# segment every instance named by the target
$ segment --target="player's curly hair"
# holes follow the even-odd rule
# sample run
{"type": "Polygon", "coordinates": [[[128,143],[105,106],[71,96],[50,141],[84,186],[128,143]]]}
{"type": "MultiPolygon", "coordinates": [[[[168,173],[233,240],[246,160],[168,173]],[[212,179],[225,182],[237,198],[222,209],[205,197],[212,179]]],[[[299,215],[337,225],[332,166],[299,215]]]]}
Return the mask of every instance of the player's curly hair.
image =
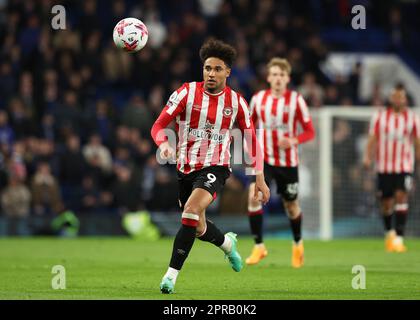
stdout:
{"type": "Polygon", "coordinates": [[[237,54],[235,48],[228,44],[220,40],[215,39],[211,38],[204,43],[200,49],[199,54],[202,62],[203,62],[210,57],[215,57],[221,59],[230,69],[234,62],[237,54]]]}

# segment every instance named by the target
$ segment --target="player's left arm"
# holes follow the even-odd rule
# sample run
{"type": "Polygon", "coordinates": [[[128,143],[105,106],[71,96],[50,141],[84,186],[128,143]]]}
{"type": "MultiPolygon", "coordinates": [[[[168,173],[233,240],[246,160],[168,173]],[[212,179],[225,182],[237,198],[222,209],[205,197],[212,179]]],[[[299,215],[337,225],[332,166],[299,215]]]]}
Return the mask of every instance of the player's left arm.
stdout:
{"type": "Polygon", "coordinates": [[[160,150],[161,157],[164,159],[172,159],[175,155],[175,151],[168,141],[168,137],[164,130],[176,117],[179,114],[185,109],[188,91],[187,86],[189,85],[185,84],[181,87],[173,92],[164,108],[158,118],[153,125],[151,129],[151,135],[154,141],[160,150]]]}
{"type": "Polygon", "coordinates": [[[279,141],[279,147],[282,149],[287,149],[293,146],[305,143],[314,139],[315,137],[315,131],[311,117],[306,103],[302,96],[299,93],[297,100],[296,116],[298,121],[301,125],[302,131],[298,136],[290,138],[284,138],[279,141]]]}
{"type": "Polygon", "coordinates": [[[413,134],[415,150],[416,159],[416,163],[419,168],[420,164],[420,118],[417,116],[415,116],[414,121],[413,134]]]}
{"type": "Polygon", "coordinates": [[[255,127],[256,127],[257,119],[258,121],[258,116],[256,110],[256,106],[257,94],[255,94],[251,99],[249,106],[251,120],[254,126],[255,127]]]}
{"type": "Polygon", "coordinates": [[[305,143],[314,139],[316,134],[315,135],[315,130],[313,124],[312,119],[310,115],[309,110],[305,101],[303,97],[299,94],[298,96],[297,107],[297,114],[298,120],[301,125],[303,131],[299,134],[296,138],[299,144],[305,143]]]}
{"type": "Polygon", "coordinates": [[[237,116],[237,123],[243,135],[246,145],[246,150],[250,158],[254,160],[252,165],[255,171],[256,175],[256,181],[254,197],[255,200],[261,200],[264,204],[267,203],[270,197],[270,190],[266,184],[265,181],[263,169],[263,156],[262,149],[256,137],[255,130],[253,123],[250,118],[248,106],[244,98],[240,96],[237,116]],[[262,194],[262,199],[258,199],[259,192],[263,193],[262,194]]]}

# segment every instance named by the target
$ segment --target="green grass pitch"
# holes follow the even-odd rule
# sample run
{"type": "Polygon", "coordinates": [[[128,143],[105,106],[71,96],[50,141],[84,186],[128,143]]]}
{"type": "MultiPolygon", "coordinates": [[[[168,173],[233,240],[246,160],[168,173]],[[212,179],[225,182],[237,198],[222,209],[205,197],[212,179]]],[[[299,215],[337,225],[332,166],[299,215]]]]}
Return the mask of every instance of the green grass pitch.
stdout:
{"type": "MultiPolygon", "coordinates": [[[[0,299],[205,299],[382,299],[420,299],[420,239],[406,239],[409,251],[403,254],[389,253],[384,252],[382,239],[340,240],[325,242],[310,240],[305,241],[305,267],[297,270],[290,268],[291,240],[266,240],[269,254],[258,266],[246,267],[239,273],[235,273],[224,259],[223,253],[211,244],[196,241],[189,258],[178,278],[175,295],[162,295],[159,290],[159,283],[167,267],[172,247],[172,239],[165,239],[155,242],[141,242],[126,238],[88,238],[68,239],[46,238],[2,238],[0,242],[0,299]],[[54,276],[51,272],[53,265],[64,265],[66,272],[66,290],[52,290],[51,281],[54,276]],[[352,269],[353,265],[363,265],[366,269],[366,289],[353,290],[352,285],[352,269]]],[[[253,244],[250,238],[239,237],[239,249],[244,259],[249,253],[253,244]]]]}

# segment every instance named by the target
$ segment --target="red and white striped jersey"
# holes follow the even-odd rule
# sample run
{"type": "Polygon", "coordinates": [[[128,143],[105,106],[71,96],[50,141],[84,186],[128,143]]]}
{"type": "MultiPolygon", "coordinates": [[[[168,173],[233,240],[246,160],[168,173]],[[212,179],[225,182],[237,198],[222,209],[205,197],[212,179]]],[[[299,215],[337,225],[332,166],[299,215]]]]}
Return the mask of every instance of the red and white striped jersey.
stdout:
{"type": "Polygon", "coordinates": [[[257,136],[260,143],[264,150],[264,161],[270,165],[280,167],[297,167],[299,162],[298,155],[298,147],[297,145],[285,150],[279,148],[278,143],[281,137],[297,138],[299,143],[303,143],[314,138],[315,133],[310,115],[305,101],[301,95],[295,91],[286,90],[282,97],[277,98],[272,95],[270,89],[257,92],[252,98],[250,104],[250,109],[252,120],[257,131],[257,136]],[[302,126],[303,132],[298,135],[298,123],[302,126]]]}
{"type": "Polygon", "coordinates": [[[414,139],[420,138],[420,124],[419,117],[411,110],[407,108],[400,112],[396,113],[392,107],[382,108],[373,115],[370,126],[370,135],[377,136],[376,151],[376,170],[380,173],[412,173],[414,169],[414,139]]]}
{"type": "Polygon", "coordinates": [[[218,165],[230,167],[230,152],[231,136],[230,131],[236,123],[242,132],[247,142],[251,144],[255,162],[254,165],[257,170],[262,170],[262,153],[257,143],[254,128],[249,116],[248,105],[243,97],[227,86],[219,94],[212,94],[205,91],[204,82],[186,83],[172,94],[162,112],[152,128],[152,136],[158,146],[168,138],[157,140],[157,131],[164,129],[174,118],[176,122],[176,128],[179,140],[177,146],[177,169],[181,172],[187,174],[206,167],[218,165]]]}

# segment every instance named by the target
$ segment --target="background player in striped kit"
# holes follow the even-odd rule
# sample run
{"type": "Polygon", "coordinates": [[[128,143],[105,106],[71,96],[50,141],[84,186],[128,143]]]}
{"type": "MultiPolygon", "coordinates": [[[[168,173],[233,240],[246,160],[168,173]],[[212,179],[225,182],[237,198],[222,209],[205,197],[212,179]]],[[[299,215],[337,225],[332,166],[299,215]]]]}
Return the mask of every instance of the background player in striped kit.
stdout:
{"type": "Polygon", "coordinates": [[[195,238],[212,243],[221,248],[228,258],[234,271],[239,272],[242,268],[242,260],[236,248],[236,235],[232,233],[223,234],[214,224],[205,218],[205,210],[221,191],[225,181],[230,176],[230,131],[236,123],[241,130],[249,149],[250,155],[254,160],[254,168],[256,172],[256,183],[254,199],[258,199],[258,192],[263,193],[260,201],[267,203],[270,192],[264,180],[262,151],[258,144],[255,134],[255,130],[249,116],[248,106],[244,98],[230,88],[226,84],[236,53],[233,47],[217,40],[209,40],[200,48],[200,57],[203,63],[203,82],[194,82],[186,83],[171,95],[167,104],[153,126],[151,132],[153,139],[160,148],[161,156],[167,159],[175,155],[164,130],[175,118],[179,140],[177,150],[177,162],[179,189],[179,200],[182,211],[182,225],[175,238],[169,267],[162,280],[160,288],[162,293],[173,293],[177,277],[193,245],[195,238]]]}
{"type": "Polygon", "coordinates": [[[402,85],[396,85],[390,96],[390,106],[379,110],[375,113],[371,121],[369,136],[363,161],[366,168],[371,167],[373,155],[375,154],[375,165],[377,173],[378,190],[385,229],[385,250],[391,252],[405,252],[407,249],[403,242],[403,237],[408,211],[408,194],[412,186],[412,175],[414,171],[414,145],[416,150],[416,158],[420,163],[420,123],[418,115],[408,108],[406,91],[402,85]],[[393,228],[392,219],[395,212],[395,223],[393,228]]]}
{"type": "MultiPolygon", "coordinates": [[[[291,67],[287,60],[279,58],[273,58],[267,65],[268,76],[267,81],[270,85],[270,89],[259,91],[251,98],[250,109],[253,122],[256,129],[258,138],[264,149],[264,170],[267,186],[273,178],[277,184],[277,189],[282,198],[290,222],[294,240],[292,248],[292,266],[298,268],[302,266],[304,250],[301,234],[302,213],[297,199],[298,195],[298,145],[314,138],[315,133],[310,115],[303,97],[295,91],[288,90],[287,86],[290,81],[291,67]],[[298,135],[298,124],[302,127],[303,131],[298,135]]],[[[247,264],[252,265],[257,263],[268,254],[267,250],[263,242],[263,209],[261,204],[253,199],[255,184],[251,183],[249,190],[248,205],[248,213],[251,230],[255,238],[255,245],[250,256],[246,260],[247,264]]]]}

